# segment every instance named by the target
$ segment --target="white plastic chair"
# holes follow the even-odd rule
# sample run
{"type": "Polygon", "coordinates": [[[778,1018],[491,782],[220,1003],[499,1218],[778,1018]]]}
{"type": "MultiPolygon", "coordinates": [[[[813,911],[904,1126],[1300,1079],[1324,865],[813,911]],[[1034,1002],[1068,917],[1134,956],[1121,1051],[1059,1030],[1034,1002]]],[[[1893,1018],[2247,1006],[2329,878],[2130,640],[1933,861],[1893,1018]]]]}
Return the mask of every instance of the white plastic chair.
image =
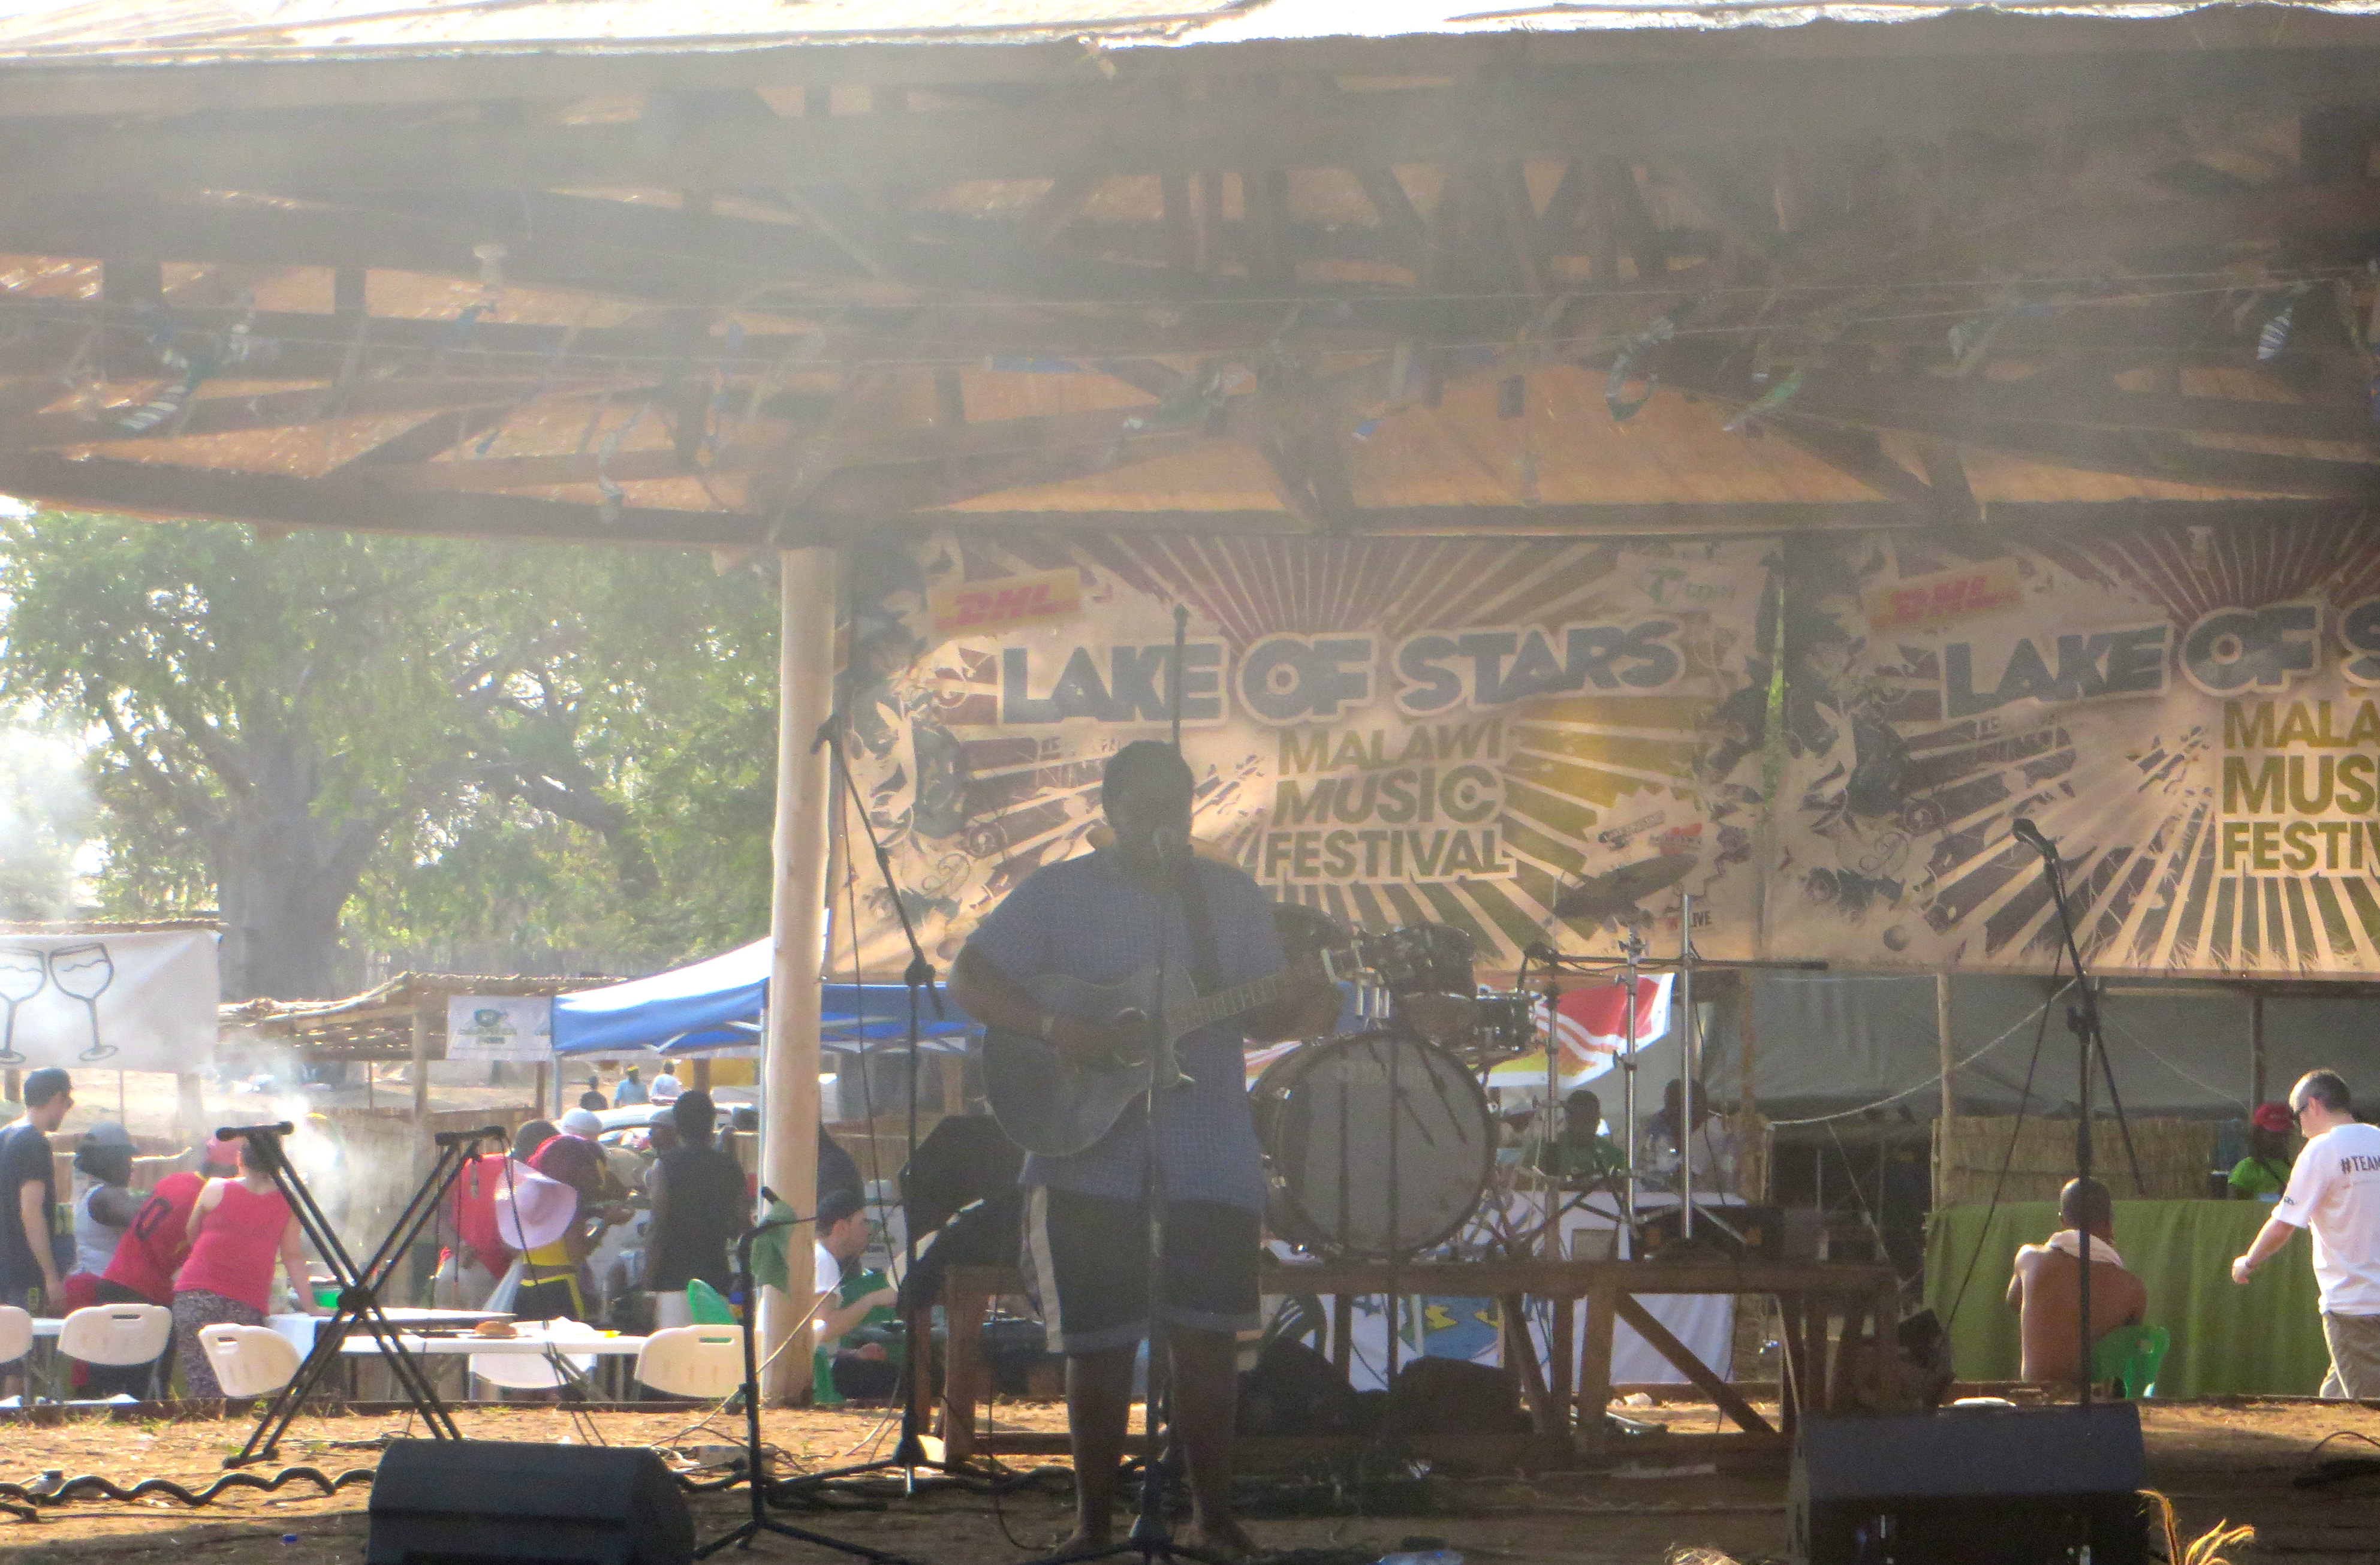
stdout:
{"type": "MultiPolygon", "coordinates": [[[[565,1377],[545,1353],[516,1351],[505,1353],[474,1353],[468,1357],[469,1371],[495,1387],[522,1389],[552,1389],[565,1383],[565,1377]]],[[[601,1334],[596,1328],[575,1320],[516,1323],[520,1338],[549,1342],[564,1353],[565,1361],[582,1377],[591,1371],[597,1359],[593,1353],[572,1353],[567,1351],[574,1341],[600,1340],[601,1334]]]]}
{"type": "Polygon", "coordinates": [[[152,1363],[164,1353],[172,1337],[173,1322],[170,1310],[154,1304],[115,1304],[78,1308],[64,1318],[57,1349],[65,1356],[95,1365],[126,1366],[152,1363]]]}
{"type": "Polygon", "coordinates": [[[647,1338],[637,1358],[634,1374],[637,1380],[666,1394],[705,1400],[720,1400],[740,1389],[743,1380],[744,1328],[741,1325],[698,1325],[660,1329],[647,1338]]]}
{"type": "Polygon", "coordinates": [[[32,1317],[27,1310],[17,1306],[0,1306],[0,1365],[13,1363],[25,1357],[32,1344],[32,1317]]]}
{"type": "Polygon", "coordinates": [[[200,1328],[200,1341],[225,1397],[236,1399],[261,1397],[276,1392],[295,1377],[301,1361],[293,1342],[270,1328],[221,1322],[200,1328]]]}

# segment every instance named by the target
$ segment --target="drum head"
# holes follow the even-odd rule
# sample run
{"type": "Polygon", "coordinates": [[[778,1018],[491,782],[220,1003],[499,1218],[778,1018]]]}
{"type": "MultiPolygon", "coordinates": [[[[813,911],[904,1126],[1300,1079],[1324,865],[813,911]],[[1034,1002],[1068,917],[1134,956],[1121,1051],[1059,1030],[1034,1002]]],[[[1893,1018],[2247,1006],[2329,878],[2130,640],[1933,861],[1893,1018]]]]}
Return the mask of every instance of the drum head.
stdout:
{"type": "Polygon", "coordinates": [[[1383,1030],[1320,1040],[1282,1058],[1268,1068],[1253,1089],[1258,1133],[1266,1152],[1270,1192],[1268,1217],[1276,1233],[1304,1246],[1356,1257],[1378,1258],[1426,1250],[1453,1236],[1476,1210],[1491,1175],[1495,1139],[1485,1092],[1451,1054],[1408,1034],[1383,1030]]]}

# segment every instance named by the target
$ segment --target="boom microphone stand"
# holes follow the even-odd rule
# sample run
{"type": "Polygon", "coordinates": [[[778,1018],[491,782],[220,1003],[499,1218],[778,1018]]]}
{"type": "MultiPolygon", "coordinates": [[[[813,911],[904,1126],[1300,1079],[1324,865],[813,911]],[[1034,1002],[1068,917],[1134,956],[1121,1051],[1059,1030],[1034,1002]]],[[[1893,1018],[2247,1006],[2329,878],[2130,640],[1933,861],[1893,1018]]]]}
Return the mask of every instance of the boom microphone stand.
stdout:
{"type": "MultiPolygon", "coordinates": [[[[921,945],[886,847],[869,816],[846,758],[841,736],[847,721],[840,712],[820,729],[816,742],[828,749],[860,822],[911,956],[903,979],[907,991],[906,1139],[908,1165],[914,1162],[918,1147],[918,1078],[921,1062],[921,1001],[930,1000],[938,1022],[945,1016],[935,968],[921,945]]],[[[901,1406],[901,1429],[893,1452],[886,1459],[802,1475],[786,1486],[807,1486],[878,1471],[901,1471],[906,1491],[915,1493],[917,1470],[931,1464],[950,1472],[949,1464],[932,1462],[926,1450],[908,1377],[917,1374],[929,1343],[905,1342],[902,1377],[894,1389],[901,1406]]],[[[903,1286],[906,1285],[917,1265],[917,1238],[905,1204],[903,1286]]]]}
{"type": "Polygon", "coordinates": [[[358,1321],[372,1334],[394,1377],[435,1440],[462,1438],[429,1378],[386,1316],[377,1295],[427,1223],[432,1219],[481,1140],[504,1141],[501,1126],[434,1134],[439,1155],[432,1170],[364,1267],[358,1269],[288,1159],[282,1141],[295,1127],[285,1122],[217,1129],[217,1138],[244,1137],[341,1287],[337,1304],[326,1325],[318,1328],[312,1349],[292,1379],[282,1389],[239,1452],[223,1462],[232,1469],[276,1456],[278,1442],[315,1387],[341,1359],[344,1343],[358,1321]]]}
{"type": "MultiPolygon", "coordinates": [[[[759,1293],[752,1258],[755,1241],[761,1232],[810,1222],[810,1216],[763,1219],[747,1227],[737,1239],[736,1260],[748,1314],[742,1330],[743,1379],[742,1390],[746,1417],[746,1474],[750,1501],[750,1515],[740,1526],[696,1549],[693,1559],[703,1559],[730,1546],[747,1550],[755,1538],[765,1534],[781,1535],[885,1565],[905,1565],[905,1557],[779,1522],[769,1514],[771,1483],[765,1474],[766,1453],[760,1432],[759,1367],[755,1343],[759,1293]]],[[[774,1193],[763,1187],[759,1194],[771,1207],[778,1203],[774,1193]]],[[[798,1264],[798,1257],[788,1256],[789,1268],[798,1264]]]]}
{"type": "MultiPolygon", "coordinates": [[[[2039,855],[2057,910],[2067,957],[2073,966],[2078,1001],[2069,1013],[2069,1025],[2079,1043],[2078,1119],[2075,1155],[2076,1179],[2090,1181],[2094,1166],[2093,1128],[2093,1067],[2095,1055],[2107,1081],[2138,1190],[2143,1183],[2106,1051],[2096,993],[2077,941],[2059,852],[2030,819],[2019,817],[2011,824],[2012,835],[2039,855]]],[[[2092,1401],[2091,1238],[2085,1228],[2080,1242],[2078,1316],[2080,1405],[2087,1411],[2092,1401]]]]}

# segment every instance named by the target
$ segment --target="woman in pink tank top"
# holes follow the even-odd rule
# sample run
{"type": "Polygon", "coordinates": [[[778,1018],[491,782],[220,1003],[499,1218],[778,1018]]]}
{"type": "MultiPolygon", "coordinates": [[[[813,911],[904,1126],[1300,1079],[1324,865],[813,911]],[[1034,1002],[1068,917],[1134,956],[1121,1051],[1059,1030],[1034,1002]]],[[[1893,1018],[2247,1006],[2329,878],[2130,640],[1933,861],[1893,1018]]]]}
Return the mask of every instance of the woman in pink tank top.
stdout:
{"type": "Polygon", "coordinates": [[[237,1179],[209,1179],[193,1206],[188,1224],[191,1248],[174,1278],[173,1324],[188,1396],[194,1400],[219,1400],[224,1394],[198,1336],[203,1326],[225,1323],[261,1325],[270,1312],[270,1292],[276,1259],[297,1287],[308,1313],[322,1314],[305,1284],[307,1270],[300,1227],[248,1137],[239,1146],[240,1174],[237,1179]]]}

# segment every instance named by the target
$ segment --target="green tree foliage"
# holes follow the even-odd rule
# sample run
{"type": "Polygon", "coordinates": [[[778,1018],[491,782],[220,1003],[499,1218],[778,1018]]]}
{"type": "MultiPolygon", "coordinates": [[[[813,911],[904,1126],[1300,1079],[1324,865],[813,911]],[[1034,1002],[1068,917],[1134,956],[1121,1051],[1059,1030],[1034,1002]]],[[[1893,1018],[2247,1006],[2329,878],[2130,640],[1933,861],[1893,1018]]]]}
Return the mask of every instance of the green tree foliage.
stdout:
{"type": "Polygon", "coordinates": [[[157,916],[217,905],[224,918],[226,994],[316,995],[337,986],[341,940],[370,947],[470,938],[534,952],[556,945],[649,952],[658,961],[707,952],[765,928],[769,805],[773,768],[773,593],[750,573],[715,576],[702,556],[301,535],[273,539],[224,524],[159,524],[45,513],[0,524],[0,695],[92,734],[90,775],[106,860],[97,890],[109,915],[157,916]]]}
{"type": "Polygon", "coordinates": [[[71,917],[75,908],[76,859],[89,834],[91,800],[74,746],[55,726],[27,714],[13,722],[0,712],[0,919],[47,920],[71,917]]]}

